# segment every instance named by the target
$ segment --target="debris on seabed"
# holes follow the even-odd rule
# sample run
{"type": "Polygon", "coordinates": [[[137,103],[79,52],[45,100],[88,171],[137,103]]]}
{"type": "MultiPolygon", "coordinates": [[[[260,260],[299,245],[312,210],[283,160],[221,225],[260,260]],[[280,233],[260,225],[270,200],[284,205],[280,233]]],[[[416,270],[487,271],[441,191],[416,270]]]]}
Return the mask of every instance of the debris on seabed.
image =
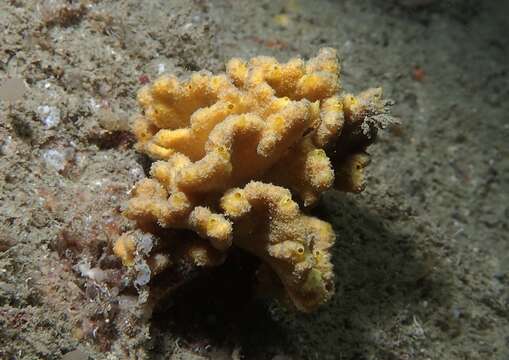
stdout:
{"type": "Polygon", "coordinates": [[[77,349],[63,355],[62,360],[88,360],[88,355],[86,354],[82,351],[78,349],[77,349]]]}
{"type": "Polygon", "coordinates": [[[13,140],[14,139],[10,136],[6,136],[5,138],[0,141],[0,155],[9,156],[13,156],[16,152],[16,145],[13,140]]]}
{"type": "Polygon", "coordinates": [[[419,81],[419,82],[423,81],[426,75],[425,70],[419,66],[414,66],[412,72],[412,77],[415,81],[419,81]]]}
{"type": "Polygon", "coordinates": [[[74,149],[69,147],[70,148],[58,149],[49,149],[44,151],[42,155],[45,164],[48,168],[52,168],[57,171],[61,171],[64,170],[68,162],[73,158],[75,153],[74,149]]]}
{"type": "Polygon", "coordinates": [[[60,110],[56,107],[46,105],[42,105],[37,108],[37,111],[41,120],[46,128],[49,129],[57,126],[60,122],[60,110]]]}
{"type": "Polygon", "coordinates": [[[5,101],[9,103],[22,99],[24,94],[27,89],[27,87],[23,79],[19,78],[9,78],[3,82],[0,86],[0,100],[5,101]]]}

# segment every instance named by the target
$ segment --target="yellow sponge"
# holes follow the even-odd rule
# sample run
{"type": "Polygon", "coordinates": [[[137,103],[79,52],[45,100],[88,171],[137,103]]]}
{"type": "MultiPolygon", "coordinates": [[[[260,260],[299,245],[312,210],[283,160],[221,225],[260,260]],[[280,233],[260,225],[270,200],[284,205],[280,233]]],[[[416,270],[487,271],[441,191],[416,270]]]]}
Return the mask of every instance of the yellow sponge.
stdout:
{"type": "MultiPolygon", "coordinates": [[[[135,121],[132,130],[137,139],[136,149],[154,159],[148,179],[141,180],[133,190],[123,215],[135,221],[138,228],[157,237],[161,243],[182,244],[174,247],[166,266],[185,258],[195,266],[214,266],[221,263],[231,246],[237,246],[260,258],[266,268],[275,273],[291,302],[301,311],[310,312],[325,302],[333,295],[334,287],[330,250],[335,238],[333,230],[328,223],[304,214],[300,209],[314,206],[323,192],[335,187],[343,191],[357,192],[365,188],[364,169],[370,160],[365,150],[373,141],[387,111],[380,88],[370,89],[357,95],[342,93],[340,82],[340,64],[334,48],[324,48],[312,59],[293,58],[283,64],[271,57],[261,56],[246,60],[235,58],[226,63],[226,73],[215,75],[204,71],[193,73],[184,81],[171,75],[163,76],[139,91],[138,98],[142,111],[135,121]],[[189,240],[190,233],[197,235],[189,240]]],[[[136,243],[131,237],[122,235],[114,245],[114,252],[126,266],[133,266],[136,243]]]]}

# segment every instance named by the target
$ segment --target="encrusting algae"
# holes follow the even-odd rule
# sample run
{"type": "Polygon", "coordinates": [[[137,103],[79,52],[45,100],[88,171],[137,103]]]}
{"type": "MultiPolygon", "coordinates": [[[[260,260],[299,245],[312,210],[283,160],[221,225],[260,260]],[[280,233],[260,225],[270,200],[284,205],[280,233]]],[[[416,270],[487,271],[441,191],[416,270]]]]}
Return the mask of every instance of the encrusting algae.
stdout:
{"type": "Polygon", "coordinates": [[[150,177],[136,183],[124,213],[126,217],[136,222],[137,230],[123,234],[114,245],[114,251],[126,267],[132,267],[145,252],[140,251],[140,238],[151,235],[154,246],[146,261],[153,275],[169,269],[216,266],[223,262],[232,246],[240,248],[259,258],[279,279],[288,297],[298,310],[310,312],[328,300],[334,292],[334,276],[329,251],[336,238],[330,224],[306,214],[324,191],[334,188],[349,192],[358,192],[364,189],[364,167],[370,162],[366,149],[375,139],[377,130],[388,122],[387,102],[382,99],[381,88],[370,89],[357,95],[343,94],[339,80],[340,66],[335,49],[326,48],[319,50],[318,56],[307,61],[297,58],[281,63],[270,57],[256,57],[248,61],[236,58],[229,60],[224,74],[215,75],[204,71],[193,73],[188,80],[182,81],[173,76],[164,76],[139,91],[138,99],[143,111],[135,121],[132,130],[137,139],[136,149],[155,160],[150,171],[150,177]]]}

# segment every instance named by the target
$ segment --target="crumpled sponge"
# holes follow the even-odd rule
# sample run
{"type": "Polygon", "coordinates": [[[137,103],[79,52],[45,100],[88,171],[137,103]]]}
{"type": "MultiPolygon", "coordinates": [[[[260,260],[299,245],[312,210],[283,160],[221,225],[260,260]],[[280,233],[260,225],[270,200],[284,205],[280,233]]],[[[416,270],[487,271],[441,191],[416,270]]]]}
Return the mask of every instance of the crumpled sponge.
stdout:
{"type": "Polygon", "coordinates": [[[154,160],[149,177],[137,182],[123,214],[135,222],[137,229],[121,236],[114,245],[114,251],[126,266],[135,266],[136,260],[146,262],[154,274],[164,273],[165,269],[216,266],[223,262],[232,246],[240,248],[259,258],[265,269],[271,271],[290,303],[300,311],[311,312],[330,298],[334,291],[334,275],[330,257],[335,235],[331,225],[307,214],[323,192],[333,188],[349,192],[359,192],[365,187],[364,170],[370,159],[365,149],[375,140],[377,130],[389,121],[387,110],[388,102],[383,100],[381,88],[370,89],[357,95],[343,93],[340,84],[340,65],[334,48],[322,48],[317,56],[307,61],[297,58],[281,63],[271,57],[260,56],[247,61],[235,57],[226,64],[226,73],[216,75],[203,71],[192,73],[186,81],[171,75],[161,77],[139,91],[138,99],[143,111],[134,122],[132,130],[137,139],[136,149],[154,160]],[[148,257],[138,251],[137,240],[150,233],[157,245],[148,257]]]}

